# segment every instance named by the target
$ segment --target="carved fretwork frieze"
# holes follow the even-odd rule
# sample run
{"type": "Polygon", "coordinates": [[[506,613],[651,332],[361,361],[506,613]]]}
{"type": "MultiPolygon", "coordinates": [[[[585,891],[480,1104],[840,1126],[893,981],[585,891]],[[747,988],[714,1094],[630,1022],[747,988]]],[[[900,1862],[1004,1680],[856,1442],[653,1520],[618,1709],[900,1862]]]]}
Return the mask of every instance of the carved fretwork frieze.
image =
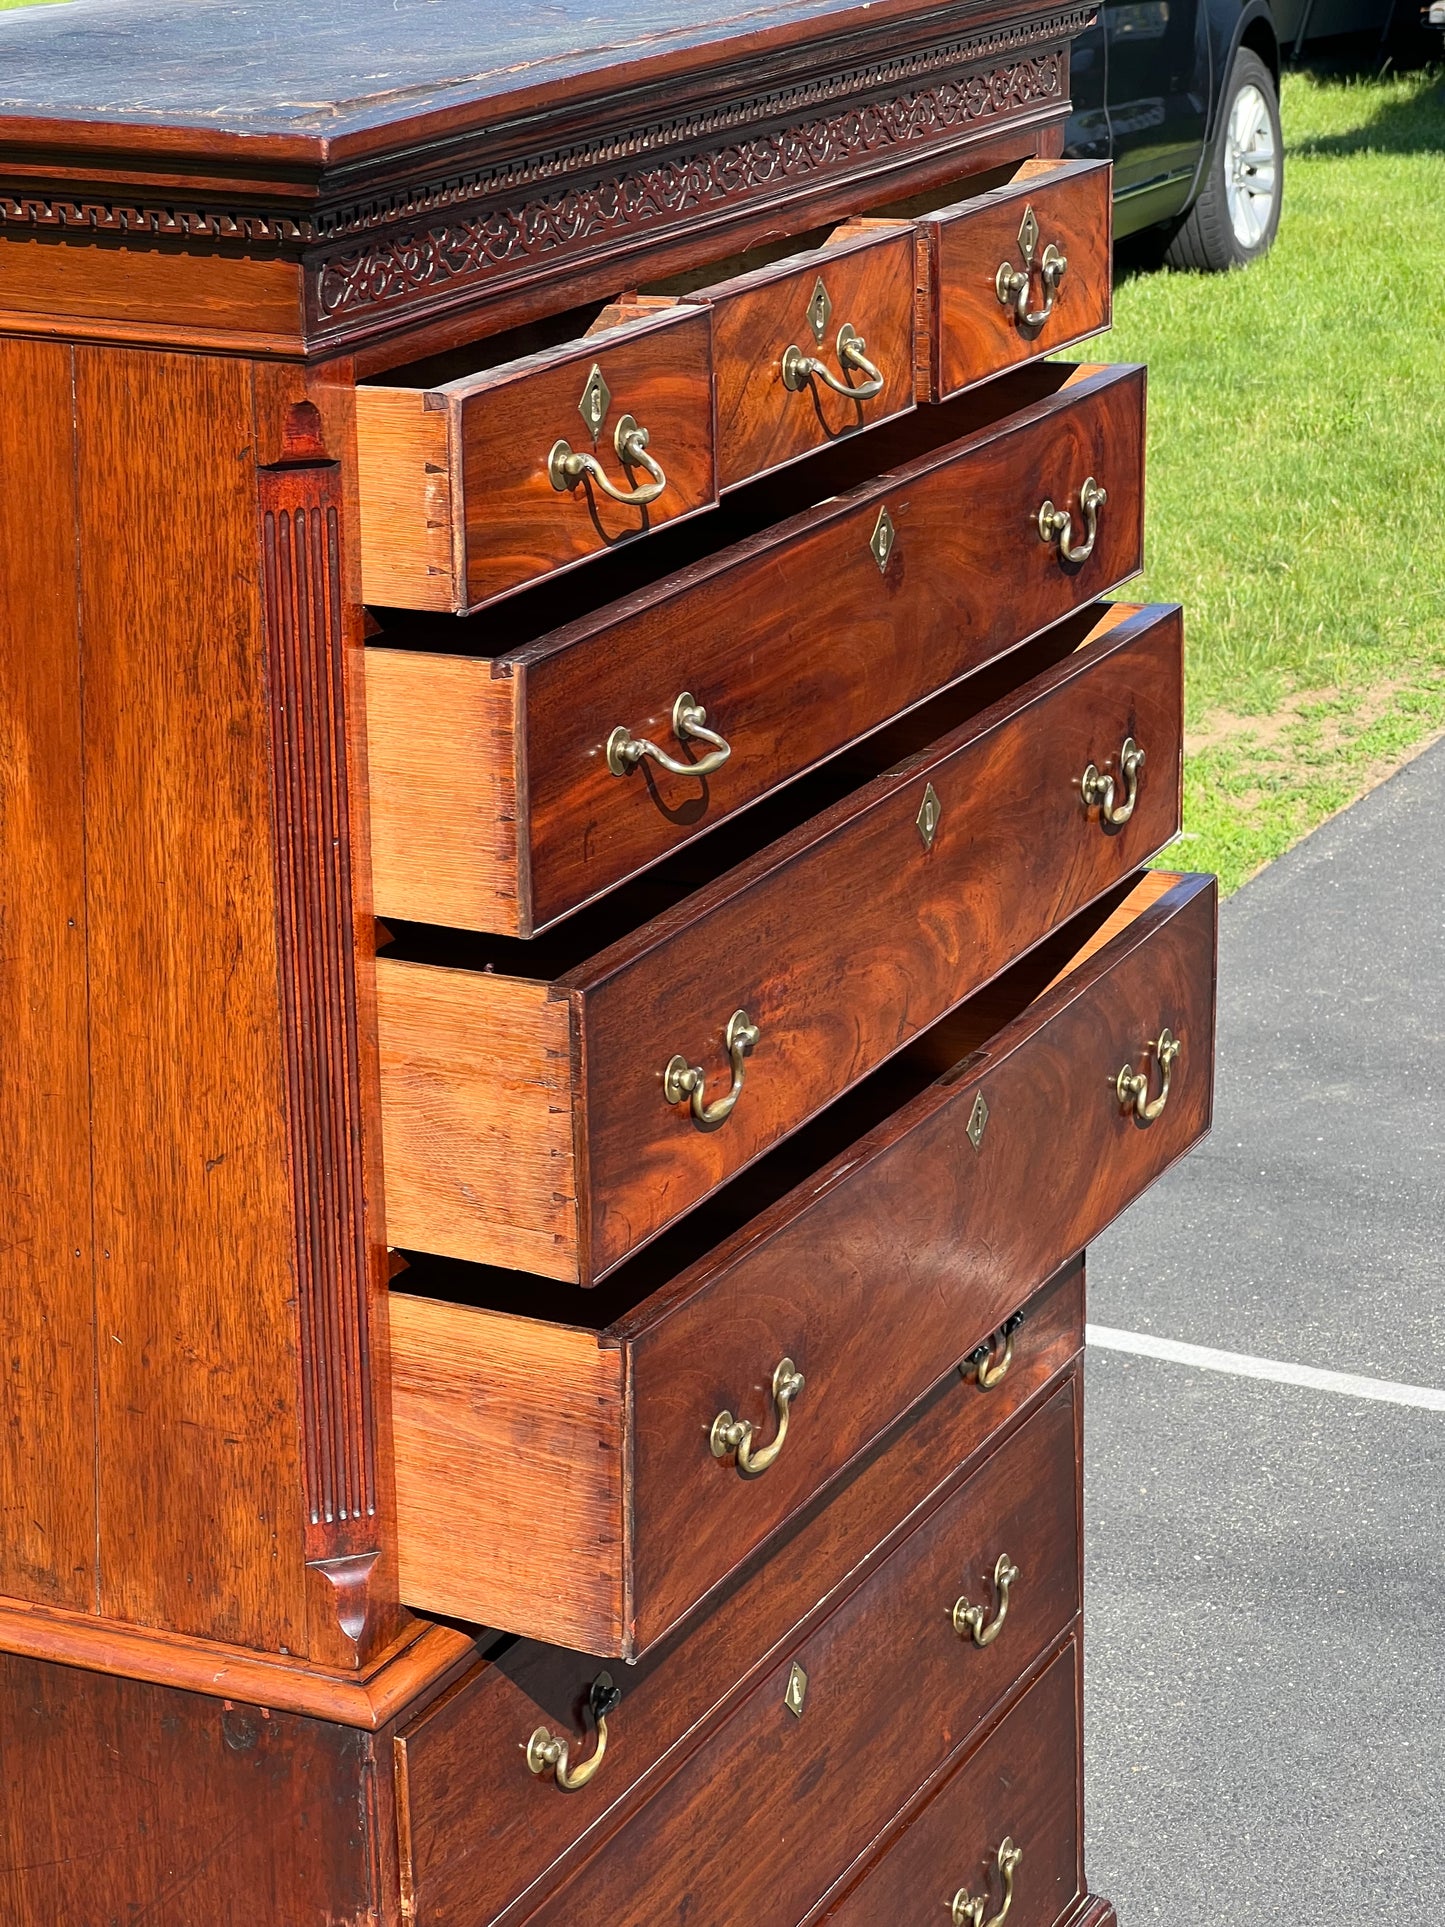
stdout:
{"type": "Polygon", "coordinates": [[[744,204],[751,198],[817,177],[843,173],[890,150],[940,140],[976,122],[1008,118],[1064,97],[1065,55],[1053,48],[992,69],[970,71],[912,91],[836,109],[736,140],[567,184],[519,202],[502,199],[474,208],[462,217],[379,237],[366,247],[331,253],[315,271],[315,301],[327,322],[406,304],[422,295],[475,283],[502,269],[601,244],[706,210],[744,204]]]}

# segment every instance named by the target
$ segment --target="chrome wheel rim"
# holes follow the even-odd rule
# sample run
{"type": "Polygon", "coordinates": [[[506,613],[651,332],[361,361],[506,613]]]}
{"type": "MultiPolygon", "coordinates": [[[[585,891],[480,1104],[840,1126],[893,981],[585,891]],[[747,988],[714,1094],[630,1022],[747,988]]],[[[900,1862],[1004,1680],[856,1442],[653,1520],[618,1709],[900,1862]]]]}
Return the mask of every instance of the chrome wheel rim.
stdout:
{"type": "Polygon", "coordinates": [[[1245,84],[1233,100],[1226,131],[1225,160],[1227,201],[1232,229],[1240,248],[1248,253],[1258,249],[1268,230],[1275,206],[1278,176],[1277,155],[1273,124],[1264,94],[1254,84],[1245,84]]]}

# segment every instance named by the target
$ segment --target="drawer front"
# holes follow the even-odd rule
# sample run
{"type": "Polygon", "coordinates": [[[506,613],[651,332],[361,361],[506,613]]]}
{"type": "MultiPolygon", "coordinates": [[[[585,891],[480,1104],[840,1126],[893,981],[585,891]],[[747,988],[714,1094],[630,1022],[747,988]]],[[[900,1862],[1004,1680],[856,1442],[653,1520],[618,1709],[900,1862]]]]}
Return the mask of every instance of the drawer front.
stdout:
{"type": "Polygon", "coordinates": [[[889,1838],[872,1869],[841,1904],[815,1917],[833,1927],[901,1927],[901,1923],[946,1921],[954,1909],[981,1895],[988,1899],[980,1919],[999,1920],[1006,1901],[1010,1927],[1053,1927],[1083,1890],[1079,1793],[1080,1757],[1080,1669],[1077,1645],[1071,1641],[977,1750],[889,1838]]]}
{"type": "Polygon", "coordinates": [[[780,1659],[745,1703],[589,1865],[530,1917],[538,1926],[584,1921],[797,1921],[964,1740],[1011,1684],[1071,1623],[1079,1604],[1076,1389],[1070,1382],[822,1625],[780,1659]],[[991,1616],[999,1609],[993,1576],[1004,1556],[1018,1568],[1001,1634],[985,1646],[956,1631],[951,1615],[977,1603],[991,1616]]]}
{"type": "Polygon", "coordinates": [[[464,610],[477,608],[716,503],[709,314],[680,306],[424,393],[392,389],[358,390],[360,519],[364,599],[384,605],[464,610]],[[647,434],[643,451],[627,439],[629,423],[647,434]]]}
{"type": "Polygon", "coordinates": [[[880,224],[848,233],[834,245],[701,291],[694,299],[711,304],[716,378],[719,483],[724,490],[913,407],[914,309],[914,233],[907,224],[880,224]]]}
{"type": "Polygon", "coordinates": [[[1183,671],[1178,621],[1155,613],[1128,621],[979,720],[921,754],[904,773],[881,778],[597,959],[583,997],[592,1276],[601,1276],[645,1240],[844,1091],[1073,913],[1158,851],[1178,830],[1183,671]],[[1129,821],[1113,829],[1080,804],[1080,783],[1090,765],[1102,770],[1130,739],[1145,747],[1147,760],[1129,821]],[[704,1072],[703,1099],[714,1104],[735,1087],[737,1100],[720,1128],[700,1128],[689,1098],[671,1102],[663,1069],[676,1057],[704,1072]],[[725,1045],[732,1012],[746,1011],[758,1035],[745,1059],[725,1045]]]}
{"type": "MultiPolygon", "coordinates": [[[[674,1286],[680,1304],[635,1337],[631,1370],[637,1429],[633,1460],[637,1643],[645,1648],[762,1540],[781,1527],[987,1330],[1003,1325],[1024,1290],[1089,1242],[1208,1129],[1212,1103],[1216,899],[1210,878],[1169,888],[1130,928],[987,1042],[976,1065],[931,1087],[674,1286]],[[777,1433],[772,1373],[785,1357],[803,1374],[782,1448],[763,1476],[740,1477],[734,1459],[712,1456],[710,1430],[719,1411],[753,1423],[760,1448],[777,1433]],[[1145,1045],[1164,1025],[1182,1042],[1166,1107],[1147,1127],[1122,1109],[1111,1083],[1125,1061],[1151,1075],[1150,1102],[1158,1095],[1158,1069],[1145,1045]]],[[[979,1038],[965,1034],[944,1048],[962,1057],[979,1038]]],[[[1143,885],[1146,898],[1168,880],[1143,885]]]]}
{"type": "Polygon", "coordinates": [[[919,383],[926,398],[937,403],[1034,356],[1046,354],[1109,328],[1112,316],[1112,194],[1109,162],[1028,162],[1010,185],[923,218],[918,229],[928,328],[919,383]]]}
{"type": "MultiPolygon", "coordinates": [[[[559,1647],[514,1640],[409,1727],[398,1741],[405,1881],[415,1894],[417,1927],[474,1927],[502,1916],[514,1921],[618,1828],[703,1740],[725,1701],[740,1703],[750,1686],[798,1637],[799,1621],[823,1618],[942,1497],[960,1484],[955,1469],[983,1446],[1075,1358],[1082,1343],[1083,1265],[1074,1262],[1030,1302],[1009,1375],[987,1397],[955,1375],[932,1389],[881,1454],[874,1454],[763,1563],[752,1566],[697,1628],[625,1669],[611,1667],[626,1696],[613,1721],[605,1771],[566,1798],[525,1772],[521,1748],[538,1724],[573,1733],[579,1755],[590,1748],[583,1708],[602,1662],[559,1647]]],[[[458,1537],[487,1502],[485,1481],[454,1512],[458,1537]]],[[[506,1476],[509,1460],[494,1454],[491,1476],[506,1476]]],[[[550,1509],[549,1495],[533,1493],[537,1511],[550,1509]]],[[[476,1543],[489,1544],[484,1516],[476,1543]]]]}
{"type": "Polygon", "coordinates": [[[1129,578],[1142,562],[1143,371],[1111,368],[1053,376],[1058,390],[997,423],[915,455],[895,448],[900,467],[566,628],[518,654],[501,680],[487,663],[385,650],[384,708],[370,722],[378,914],[523,935],[543,929],[905,710],[1129,578]],[[674,737],[674,705],[691,693],[731,752],[705,779],[670,774],[652,762],[619,777],[610,769],[605,746],[619,727],[686,762],[710,753],[707,743],[674,737]],[[1036,532],[1043,501],[1070,508],[1090,475],[1109,491],[1089,560],[1069,565],[1036,532]],[[885,509],[896,533],[884,570],[870,545],[885,509]],[[499,849],[494,798],[508,803],[505,846],[499,849]]]}

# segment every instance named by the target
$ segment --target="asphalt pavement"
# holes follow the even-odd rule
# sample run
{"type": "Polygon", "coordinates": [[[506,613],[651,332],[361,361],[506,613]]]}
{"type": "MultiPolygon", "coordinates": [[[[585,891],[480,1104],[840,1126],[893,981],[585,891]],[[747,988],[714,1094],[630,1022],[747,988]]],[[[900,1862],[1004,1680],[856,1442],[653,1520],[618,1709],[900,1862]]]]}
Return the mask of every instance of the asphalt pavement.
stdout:
{"type": "MultiPolygon", "coordinates": [[[[1116,1902],[1122,1927],[1337,1926],[1344,1919],[1388,1920],[1392,1927],[1438,1927],[1445,1914],[1445,1413],[1090,1348],[1086,1448],[1086,1743],[1090,1885],[1116,1902]]],[[[1445,742],[1438,744],[1276,862],[1221,908],[1217,1094],[1213,1135],[1089,1250],[1089,1319],[1097,1325],[1374,1379],[1445,1389],[1445,742]]]]}

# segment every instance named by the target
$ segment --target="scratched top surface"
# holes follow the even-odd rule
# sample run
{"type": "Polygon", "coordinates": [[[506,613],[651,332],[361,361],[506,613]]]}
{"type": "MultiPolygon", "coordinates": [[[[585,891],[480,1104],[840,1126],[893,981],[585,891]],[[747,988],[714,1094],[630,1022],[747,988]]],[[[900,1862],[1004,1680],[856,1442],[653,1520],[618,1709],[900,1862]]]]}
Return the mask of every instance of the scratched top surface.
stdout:
{"type": "MultiPolygon", "coordinates": [[[[856,0],[640,0],[358,0],[64,0],[0,12],[0,115],[195,128],[262,135],[339,136],[471,102],[505,104],[507,96],[582,81],[606,68],[709,47],[758,33],[766,35],[866,9],[856,0]]],[[[896,9],[885,0],[875,11],[885,18],[896,9]]]]}

